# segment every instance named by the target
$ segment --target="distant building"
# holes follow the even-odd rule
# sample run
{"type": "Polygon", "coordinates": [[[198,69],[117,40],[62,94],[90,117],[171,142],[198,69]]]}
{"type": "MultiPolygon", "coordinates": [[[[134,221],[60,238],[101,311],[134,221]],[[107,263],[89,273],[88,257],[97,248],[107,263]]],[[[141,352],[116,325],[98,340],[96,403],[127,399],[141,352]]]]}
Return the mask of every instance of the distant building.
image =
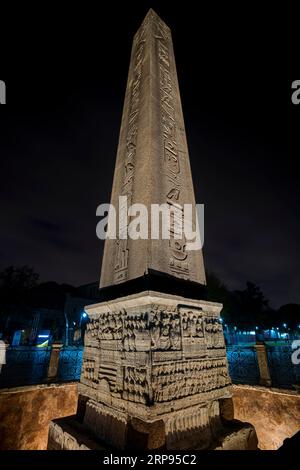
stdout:
{"type": "Polygon", "coordinates": [[[48,285],[42,286],[42,296],[39,291],[38,294],[34,299],[35,307],[28,306],[24,311],[16,312],[7,316],[4,329],[4,334],[10,344],[15,346],[24,345],[46,345],[50,344],[54,341],[60,341],[67,345],[80,344],[83,342],[83,334],[87,320],[87,315],[84,311],[85,306],[91,304],[96,303],[99,298],[99,284],[96,282],[69,289],[69,292],[64,291],[62,287],[55,283],[49,283],[49,291],[48,285]]]}
{"type": "Polygon", "coordinates": [[[85,306],[95,303],[99,297],[99,286],[97,282],[80,286],[76,290],[76,294],[66,294],[64,309],[64,314],[66,325],[66,335],[67,337],[65,341],[68,344],[83,342],[83,332],[86,322],[86,314],[84,310],[85,306]]]}

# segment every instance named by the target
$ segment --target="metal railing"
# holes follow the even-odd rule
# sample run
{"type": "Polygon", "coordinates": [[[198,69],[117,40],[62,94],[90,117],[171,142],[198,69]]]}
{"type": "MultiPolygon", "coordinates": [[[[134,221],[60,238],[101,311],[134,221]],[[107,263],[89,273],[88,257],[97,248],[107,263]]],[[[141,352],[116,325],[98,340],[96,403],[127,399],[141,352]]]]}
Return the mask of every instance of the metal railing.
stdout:
{"type": "Polygon", "coordinates": [[[235,383],[248,384],[255,385],[259,384],[260,380],[260,374],[257,356],[256,351],[254,347],[230,346],[227,349],[227,356],[230,376],[234,384],[235,383]]]}
{"type": "Polygon", "coordinates": [[[269,368],[271,380],[274,387],[283,388],[297,388],[298,384],[300,388],[300,365],[293,364],[292,359],[293,350],[292,347],[292,343],[289,343],[285,345],[266,347],[269,368]]]}
{"type": "Polygon", "coordinates": [[[77,347],[78,346],[73,347],[63,347],[60,351],[58,370],[58,381],[63,382],[80,380],[81,369],[83,357],[83,346],[77,347]]]}
{"type": "Polygon", "coordinates": [[[43,383],[46,379],[50,360],[51,348],[21,347],[8,347],[6,354],[6,364],[2,366],[0,377],[0,388],[4,388],[43,383]]]}
{"type": "Polygon", "coordinates": [[[297,390],[300,390],[300,365],[293,364],[292,357],[293,353],[292,342],[290,341],[283,345],[278,345],[274,344],[270,345],[250,346],[236,345],[227,347],[227,355],[230,375],[233,383],[255,385],[263,384],[267,376],[272,387],[297,390]]]}
{"type": "MultiPolygon", "coordinates": [[[[31,347],[8,347],[6,354],[6,363],[2,368],[0,375],[0,389],[28,385],[41,384],[49,382],[48,373],[52,348],[50,347],[43,348],[31,347]]],[[[62,347],[59,355],[58,372],[54,381],[61,382],[76,381],[80,379],[80,375],[82,362],[83,348],[81,345],[80,347],[62,347]]]]}
{"type": "MultiPolygon", "coordinates": [[[[46,348],[28,347],[9,347],[6,356],[6,364],[2,368],[0,375],[0,388],[5,388],[46,383],[50,381],[58,382],[79,381],[80,377],[83,355],[83,346],[61,346],[56,357],[55,376],[49,374],[50,358],[54,350],[51,346],[46,348]]],[[[300,365],[293,364],[292,359],[293,350],[291,342],[284,345],[256,346],[250,346],[236,345],[227,347],[227,355],[230,375],[233,383],[254,385],[265,384],[264,380],[267,376],[267,384],[277,388],[300,389],[300,365]]]]}

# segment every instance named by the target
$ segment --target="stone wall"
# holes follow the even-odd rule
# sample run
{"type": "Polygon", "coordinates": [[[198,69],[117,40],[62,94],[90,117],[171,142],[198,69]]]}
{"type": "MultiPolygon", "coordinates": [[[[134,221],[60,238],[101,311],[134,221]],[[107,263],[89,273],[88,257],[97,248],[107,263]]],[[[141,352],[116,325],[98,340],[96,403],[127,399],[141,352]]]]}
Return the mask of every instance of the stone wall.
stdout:
{"type": "MultiPolygon", "coordinates": [[[[77,399],[77,384],[73,383],[55,385],[42,385],[5,390],[0,391],[0,450],[42,450],[47,448],[49,422],[54,419],[71,415],[76,413],[77,399]]],[[[278,449],[286,438],[293,436],[300,430],[300,395],[289,391],[268,389],[263,387],[241,386],[233,386],[234,417],[239,420],[249,422],[255,426],[259,441],[259,447],[264,450],[271,450],[278,449]]]]}
{"type": "Polygon", "coordinates": [[[77,383],[70,383],[66,384],[57,384],[20,387],[13,389],[0,390],[0,450],[43,450],[47,448],[49,423],[53,419],[68,416],[76,413],[77,401],[77,383]]]}
{"type": "Polygon", "coordinates": [[[283,390],[270,389],[262,387],[244,386],[233,386],[234,417],[239,420],[249,422],[256,428],[257,434],[259,441],[259,448],[263,450],[275,450],[282,446],[284,440],[293,436],[300,430],[300,395],[295,392],[283,390]]]}

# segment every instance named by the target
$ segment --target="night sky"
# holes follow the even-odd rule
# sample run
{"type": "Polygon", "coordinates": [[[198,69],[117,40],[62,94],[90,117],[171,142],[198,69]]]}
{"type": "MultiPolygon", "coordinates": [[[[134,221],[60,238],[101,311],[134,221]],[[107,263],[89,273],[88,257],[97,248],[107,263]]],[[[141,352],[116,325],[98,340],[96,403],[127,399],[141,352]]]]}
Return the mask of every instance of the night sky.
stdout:
{"type": "Polygon", "coordinates": [[[234,18],[227,4],[224,12],[216,7],[195,9],[196,1],[186,1],[177,6],[174,2],[113,2],[104,8],[100,2],[100,9],[82,4],[66,12],[51,2],[51,9],[37,10],[32,17],[26,5],[26,19],[18,9],[18,18],[7,16],[6,25],[11,20],[15,26],[1,31],[2,54],[0,68],[0,78],[7,84],[7,106],[0,106],[1,229],[0,234],[0,270],[9,265],[31,265],[43,279],[79,285],[99,280],[103,243],[96,238],[96,208],[100,203],[109,202],[130,54],[132,38],[151,5],[172,30],[197,203],[205,203],[205,261],[207,270],[214,271],[230,289],[243,288],[247,280],[258,283],[275,308],[287,303],[300,303],[299,246],[300,232],[299,209],[299,135],[300,107],[291,103],[291,85],[300,75],[288,75],[285,79],[283,34],[284,18],[280,24],[273,19],[274,9],[266,16],[256,10],[236,10],[234,18]]]}

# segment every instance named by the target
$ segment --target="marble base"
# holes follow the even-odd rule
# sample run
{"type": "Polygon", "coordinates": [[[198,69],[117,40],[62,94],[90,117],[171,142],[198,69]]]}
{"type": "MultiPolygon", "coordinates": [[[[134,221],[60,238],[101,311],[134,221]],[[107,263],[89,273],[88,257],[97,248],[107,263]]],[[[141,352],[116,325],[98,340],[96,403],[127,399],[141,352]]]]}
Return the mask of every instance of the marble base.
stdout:
{"type": "MultiPolygon", "coordinates": [[[[75,421],[83,433],[102,445],[120,449],[138,448],[143,449],[206,449],[219,444],[218,436],[228,435],[221,419],[219,401],[231,398],[231,381],[229,376],[224,338],[220,316],[221,304],[150,291],[140,293],[85,307],[91,321],[87,324],[82,372],[79,386],[80,402],[78,415],[75,421]]],[[[51,424],[49,444],[50,448],[60,445],[66,447],[63,427],[66,421],[51,424]]],[[[83,440],[77,440],[78,446],[85,445],[83,440]]]]}
{"type": "MultiPolygon", "coordinates": [[[[205,425],[200,425],[199,418],[192,414],[195,410],[191,409],[186,410],[186,415],[177,412],[173,414],[168,427],[162,419],[152,422],[146,422],[137,418],[118,414],[113,410],[102,406],[96,411],[96,404],[89,404],[84,421],[80,423],[78,415],[72,417],[55,420],[51,422],[49,430],[48,450],[148,450],[152,451],[175,450],[257,450],[257,438],[255,430],[252,425],[234,421],[222,423],[217,415],[205,425]],[[190,427],[186,428],[188,421],[190,427]]],[[[199,415],[205,416],[207,410],[203,407],[199,415]]]]}

